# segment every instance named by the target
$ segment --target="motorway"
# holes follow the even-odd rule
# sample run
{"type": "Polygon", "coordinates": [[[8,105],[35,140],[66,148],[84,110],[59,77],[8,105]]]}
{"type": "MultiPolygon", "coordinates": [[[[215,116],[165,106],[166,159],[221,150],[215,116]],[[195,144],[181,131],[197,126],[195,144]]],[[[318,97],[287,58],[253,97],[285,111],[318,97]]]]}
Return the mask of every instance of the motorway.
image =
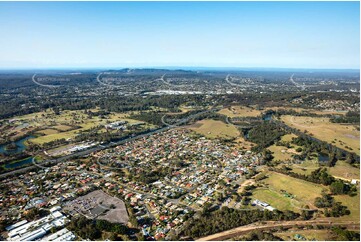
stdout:
{"type": "Polygon", "coordinates": [[[31,170],[37,166],[40,167],[44,167],[53,165],[71,158],[84,156],[95,152],[109,148],[115,147],[130,141],[150,136],[159,133],[166,131],[179,126],[186,123],[192,119],[200,115],[211,112],[217,111],[218,109],[214,107],[206,110],[189,116],[189,117],[182,119],[173,125],[151,130],[149,132],[132,137],[127,138],[116,142],[111,142],[107,144],[99,145],[95,147],[82,151],[76,152],[56,159],[46,160],[40,164],[36,164],[5,173],[0,174],[0,179],[4,179],[4,178],[18,174],[24,173],[31,170]]]}

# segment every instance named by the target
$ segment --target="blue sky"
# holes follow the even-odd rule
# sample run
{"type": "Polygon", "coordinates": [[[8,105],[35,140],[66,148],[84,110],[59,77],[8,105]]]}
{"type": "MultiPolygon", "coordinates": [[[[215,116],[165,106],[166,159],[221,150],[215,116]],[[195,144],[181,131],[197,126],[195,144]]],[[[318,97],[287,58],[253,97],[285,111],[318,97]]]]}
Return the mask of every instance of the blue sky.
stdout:
{"type": "Polygon", "coordinates": [[[359,2],[0,2],[0,68],[127,67],[182,66],[235,67],[321,68],[360,68],[360,9],[359,2]]]}

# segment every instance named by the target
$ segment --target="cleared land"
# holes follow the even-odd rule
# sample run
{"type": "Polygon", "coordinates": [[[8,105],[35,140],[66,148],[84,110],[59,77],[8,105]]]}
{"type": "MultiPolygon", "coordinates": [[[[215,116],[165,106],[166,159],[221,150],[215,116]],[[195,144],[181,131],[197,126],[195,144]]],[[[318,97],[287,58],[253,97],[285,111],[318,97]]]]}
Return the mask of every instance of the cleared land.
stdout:
{"type": "Polygon", "coordinates": [[[210,120],[201,120],[190,126],[189,125],[189,129],[190,129],[205,136],[209,138],[235,138],[240,136],[240,132],[238,130],[235,126],[224,123],[222,121],[210,120]]]}
{"type": "Polygon", "coordinates": [[[260,116],[262,112],[253,108],[242,106],[230,106],[232,107],[221,109],[218,113],[225,115],[229,117],[253,117],[260,116]]]}
{"type": "Polygon", "coordinates": [[[360,132],[356,129],[354,125],[342,124],[331,123],[328,118],[311,117],[301,116],[294,116],[286,115],[281,117],[282,121],[283,121],[288,125],[299,130],[303,131],[307,130],[308,133],[313,134],[314,137],[327,142],[344,149],[360,154],[360,132]]]}

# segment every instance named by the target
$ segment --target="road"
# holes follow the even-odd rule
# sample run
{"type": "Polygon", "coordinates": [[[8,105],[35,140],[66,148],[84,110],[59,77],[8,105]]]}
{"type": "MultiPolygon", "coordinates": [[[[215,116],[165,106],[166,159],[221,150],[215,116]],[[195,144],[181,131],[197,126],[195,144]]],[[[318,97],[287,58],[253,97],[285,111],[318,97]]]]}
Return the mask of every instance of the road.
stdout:
{"type": "Polygon", "coordinates": [[[304,84],[302,85],[299,84],[294,81],[293,78],[294,74],[292,74],[289,80],[291,81],[289,82],[292,82],[297,88],[301,88],[301,90],[305,90],[305,88],[306,88],[304,84]]]}
{"type": "MultiPolygon", "coordinates": [[[[218,110],[217,108],[213,107],[206,110],[189,116],[189,117],[181,119],[181,120],[171,126],[168,126],[152,130],[146,133],[131,137],[115,142],[111,142],[107,144],[99,145],[95,147],[86,150],[73,153],[56,159],[46,160],[37,166],[50,166],[74,157],[84,156],[98,151],[117,146],[123,144],[127,142],[146,137],[166,131],[181,125],[185,124],[192,119],[198,116],[209,112],[213,112],[218,110]]],[[[36,167],[36,165],[26,167],[22,168],[12,171],[6,173],[0,174],[0,180],[10,176],[27,172],[36,167]]]]}
{"type": "Polygon", "coordinates": [[[52,85],[42,84],[36,81],[35,78],[37,74],[34,74],[32,77],[32,81],[36,84],[40,86],[52,88],[60,87],[60,84],[59,86],[55,85],[52,85]]]}
{"type": "Polygon", "coordinates": [[[317,225],[321,225],[326,227],[339,226],[344,226],[350,229],[359,229],[360,223],[358,222],[347,221],[341,222],[331,222],[327,220],[323,220],[319,220],[297,221],[269,221],[262,223],[259,222],[239,227],[211,235],[197,239],[196,241],[217,241],[229,239],[238,236],[257,230],[269,230],[279,228],[281,227],[285,228],[289,228],[295,226],[303,226],[310,225],[314,226],[317,225]]]}

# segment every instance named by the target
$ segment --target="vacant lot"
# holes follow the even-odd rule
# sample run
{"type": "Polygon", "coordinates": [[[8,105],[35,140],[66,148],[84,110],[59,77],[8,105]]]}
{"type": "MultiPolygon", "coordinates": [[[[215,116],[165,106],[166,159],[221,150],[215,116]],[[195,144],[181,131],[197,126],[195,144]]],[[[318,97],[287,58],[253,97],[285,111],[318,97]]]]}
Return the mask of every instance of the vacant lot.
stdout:
{"type": "Polygon", "coordinates": [[[229,117],[253,117],[260,116],[262,112],[253,108],[242,106],[230,106],[232,107],[221,109],[218,113],[225,115],[229,117]]]}
{"type": "Polygon", "coordinates": [[[286,115],[281,118],[286,124],[292,127],[303,131],[308,130],[306,131],[314,136],[314,137],[329,143],[333,143],[335,146],[360,154],[360,132],[352,125],[341,124],[331,123],[328,118],[309,117],[303,116],[294,116],[286,115]]]}
{"type": "Polygon", "coordinates": [[[236,127],[232,125],[221,122],[223,121],[209,120],[202,120],[197,122],[193,125],[189,126],[190,129],[205,136],[209,138],[235,138],[241,135],[240,134],[240,133],[236,127]]]}

